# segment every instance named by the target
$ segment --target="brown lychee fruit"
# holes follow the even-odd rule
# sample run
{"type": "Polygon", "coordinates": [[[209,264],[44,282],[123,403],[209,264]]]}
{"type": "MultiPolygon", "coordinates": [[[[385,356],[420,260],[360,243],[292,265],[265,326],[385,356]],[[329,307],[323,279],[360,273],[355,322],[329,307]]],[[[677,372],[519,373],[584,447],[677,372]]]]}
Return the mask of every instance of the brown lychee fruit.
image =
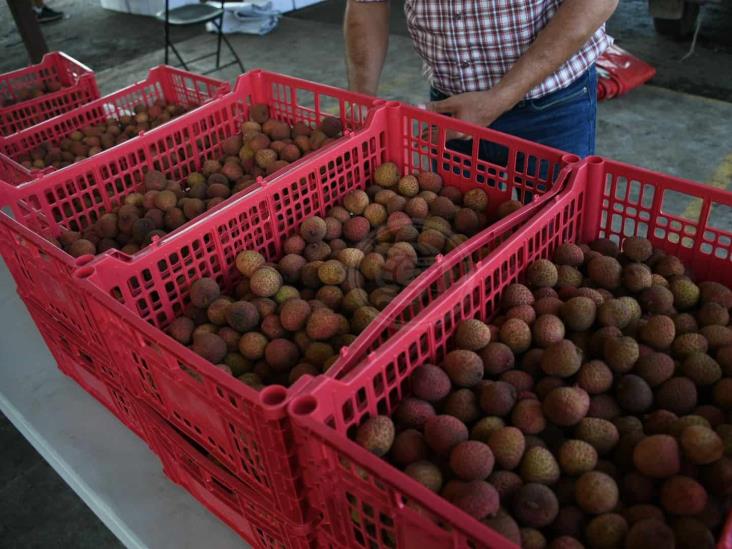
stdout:
{"type": "Polygon", "coordinates": [[[519,475],[512,471],[500,470],[495,470],[487,479],[488,482],[495,487],[499,495],[502,506],[510,506],[514,493],[524,484],[519,475]]]}
{"type": "Polygon", "coordinates": [[[670,527],[660,518],[646,518],[636,522],[631,526],[625,539],[625,549],[646,549],[649,547],[674,547],[674,534],[670,527]]]}
{"type": "Polygon", "coordinates": [[[263,297],[267,297],[274,296],[282,286],[283,282],[282,277],[278,271],[271,267],[261,267],[254,272],[250,279],[250,289],[256,296],[263,297]]]}
{"type": "Polygon", "coordinates": [[[527,284],[531,288],[552,287],[557,284],[558,276],[557,266],[547,259],[539,259],[529,264],[525,273],[527,284]]]}
{"type": "Polygon", "coordinates": [[[422,433],[414,429],[408,429],[399,433],[395,438],[390,451],[390,456],[393,461],[399,465],[404,466],[426,459],[428,450],[422,433]]]}
{"type": "Polygon", "coordinates": [[[680,517],[673,525],[676,547],[678,549],[714,549],[715,545],[715,540],[714,536],[707,526],[701,521],[696,518],[690,517],[680,517]]]}
{"type": "Polygon", "coordinates": [[[258,324],[260,320],[260,316],[256,306],[249,302],[245,301],[236,301],[226,305],[224,312],[225,321],[235,330],[242,333],[254,329],[258,324]]]}
{"type": "Polygon", "coordinates": [[[675,365],[673,360],[668,354],[657,352],[653,352],[639,358],[634,367],[634,373],[643,378],[651,387],[655,387],[659,385],[672,377],[675,369],[675,365]]]}
{"type": "Polygon", "coordinates": [[[329,309],[324,307],[312,311],[306,323],[305,329],[308,337],[313,340],[318,341],[328,340],[339,332],[340,326],[340,321],[338,315],[329,309]]]}
{"type": "Polygon", "coordinates": [[[673,307],[674,298],[672,292],[668,289],[662,286],[655,285],[642,291],[638,296],[638,300],[645,312],[652,314],[666,314],[670,313],[673,307]]]}
{"type": "Polygon", "coordinates": [[[559,479],[560,473],[559,466],[551,452],[547,448],[535,447],[526,450],[519,466],[519,473],[523,480],[528,483],[533,483],[533,482],[550,485],[554,484],[559,479]]]}
{"type": "Polygon", "coordinates": [[[480,415],[480,410],[476,395],[471,389],[463,388],[449,394],[442,406],[442,413],[456,417],[465,424],[472,424],[480,415]]]}
{"type": "Polygon", "coordinates": [[[625,410],[632,413],[640,413],[649,409],[653,402],[653,394],[650,387],[643,378],[633,374],[629,374],[624,376],[618,381],[615,392],[617,403],[625,410]]]}
{"type": "Polygon", "coordinates": [[[570,299],[563,304],[560,309],[560,316],[568,329],[575,331],[583,331],[589,329],[594,323],[597,311],[597,308],[594,301],[587,297],[579,296],[570,299]]]}
{"type": "Polygon", "coordinates": [[[622,330],[629,325],[633,317],[633,310],[627,306],[629,304],[618,299],[610,299],[603,302],[597,309],[596,319],[599,325],[605,327],[615,327],[622,330]]]}
{"type": "Polygon", "coordinates": [[[693,425],[685,428],[681,433],[679,440],[682,449],[686,459],[695,464],[702,465],[710,464],[722,457],[724,453],[724,446],[721,438],[710,428],[700,425],[693,425]]]}
{"type": "Polygon", "coordinates": [[[675,338],[675,325],[673,321],[669,316],[663,315],[656,315],[648,318],[646,323],[640,328],[639,332],[640,340],[644,343],[658,350],[669,349],[675,338]]]}
{"type": "Polygon", "coordinates": [[[714,385],[722,376],[722,371],[720,366],[713,358],[706,354],[698,352],[692,352],[685,357],[681,367],[681,372],[699,386],[714,385]]]}
{"type": "Polygon", "coordinates": [[[660,385],[655,394],[655,402],[657,407],[671,411],[678,415],[683,415],[692,411],[697,403],[697,391],[696,386],[693,381],[685,377],[673,377],[660,385]]]}
{"type": "Polygon", "coordinates": [[[575,437],[592,445],[599,455],[605,455],[617,445],[620,437],[617,427],[610,421],[602,418],[586,417],[581,420],[575,428],[574,433],[575,437]]]}
{"type": "Polygon", "coordinates": [[[546,419],[543,413],[541,404],[538,400],[530,399],[524,399],[517,402],[511,413],[511,423],[522,431],[526,435],[533,434],[537,434],[543,431],[546,426],[546,419]]]}
{"type": "Polygon", "coordinates": [[[703,486],[695,480],[689,477],[678,475],[665,480],[661,486],[660,491],[660,498],[663,508],[668,512],[672,514],[679,515],[692,516],[702,512],[707,502],[707,493],[703,486]]]}
{"type": "Polygon", "coordinates": [[[193,320],[185,316],[183,317],[178,317],[171,322],[166,331],[172,337],[184,345],[188,345],[190,343],[193,331],[195,327],[193,320]]]}
{"type": "Polygon", "coordinates": [[[318,216],[313,216],[303,221],[300,228],[300,234],[306,242],[316,242],[320,241],[325,237],[327,230],[327,226],[325,220],[318,216]]]}
{"type": "Polygon", "coordinates": [[[600,256],[591,260],[587,266],[587,273],[591,281],[601,288],[609,290],[614,290],[620,287],[621,283],[622,268],[619,262],[612,257],[606,256],[600,256]]]}
{"type": "Polygon", "coordinates": [[[222,338],[215,334],[211,333],[198,333],[193,335],[192,350],[210,362],[217,364],[221,362],[228,352],[226,343],[222,338]]]}
{"type": "Polygon", "coordinates": [[[609,367],[603,362],[599,360],[593,360],[582,365],[577,374],[576,383],[584,390],[591,395],[603,393],[607,391],[611,388],[613,381],[613,374],[609,367]]]}
{"type": "Polygon", "coordinates": [[[490,343],[491,337],[490,330],[486,324],[477,319],[468,319],[460,322],[457,327],[455,333],[455,343],[458,348],[471,351],[478,351],[490,343]]]}
{"type": "Polygon", "coordinates": [[[652,286],[653,281],[651,269],[647,265],[640,263],[631,263],[623,267],[622,276],[622,280],[623,286],[633,293],[638,293],[652,286]]]}
{"type": "Polygon", "coordinates": [[[569,426],[577,424],[586,415],[589,408],[590,400],[587,392],[578,387],[557,387],[548,393],[542,404],[542,409],[546,418],[557,425],[564,426],[569,426]]]}
{"type": "Polygon", "coordinates": [[[622,547],[629,528],[626,520],[620,515],[616,513],[606,513],[594,517],[588,524],[585,530],[585,536],[590,547],[597,549],[612,549],[622,547]]]}
{"type": "Polygon", "coordinates": [[[554,252],[553,257],[554,263],[558,265],[567,265],[575,267],[579,267],[584,262],[584,255],[581,248],[577,245],[572,243],[564,243],[559,245],[554,252]]]}
{"type": "Polygon", "coordinates": [[[479,520],[495,514],[499,510],[500,499],[497,492],[493,486],[481,480],[476,480],[464,484],[459,487],[451,498],[451,502],[456,506],[471,516],[479,520]]]}
{"type": "Polygon", "coordinates": [[[396,164],[392,162],[387,162],[377,167],[374,173],[374,181],[376,184],[386,188],[390,188],[396,186],[399,180],[399,170],[396,164]]]}
{"type": "Polygon", "coordinates": [[[464,481],[481,480],[485,479],[492,472],[494,464],[494,456],[489,446],[481,442],[472,440],[466,440],[455,445],[450,452],[449,457],[450,468],[455,475],[464,481]]]}
{"type": "Polygon", "coordinates": [[[220,290],[219,286],[213,278],[201,278],[193,283],[191,286],[191,303],[195,306],[201,308],[206,308],[215,300],[220,296],[220,290]]]}
{"type": "Polygon", "coordinates": [[[478,383],[482,378],[484,373],[483,361],[479,355],[471,351],[463,350],[456,350],[448,353],[442,366],[453,384],[459,387],[471,387],[478,383]]]}
{"type": "Polygon", "coordinates": [[[288,371],[298,364],[300,356],[300,351],[296,344],[289,340],[282,338],[278,338],[270,341],[265,348],[265,359],[269,366],[276,372],[283,372],[288,371]]]}
{"type": "Polygon", "coordinates": [[[637,443],[633,452],[633,463],[640,472],[648,477],[661,479],[670,477],[677,474],[681,468],[679,447],[676,439],[671,436],[662,434],[648,436],[637,443]]]}
{"type": "Polygon", "coordinates": [[[533,528],[542,528],[552,523],[555,519],[559,511],[559,503],[553,491],[545,485],[538,483],[528,483],[518,489],[514,495],[512,503],[512,507],[513,515],[521,525],[533,528]]]}
{"type": "Polygon", "coordinates": [[[561,469],[566,474],[572,476],[577,476],[594,469],[598,460],[597,452],[594,447],[588,443],[581,440],[576,440],[572,439],[564,442],[560,447],[558,453],[558,458],[561,469]]]}
{"type": "Polygon", "coordinates": [[[527,350],[531,344],[532,335],[531,334],[531,329],[526,322],[518,318],[511,318],[504,322],[499,331],[499,335],[501,342],[508,346],[514,354],[519,354],[527,350]]]}
{"type": "Polygon", "coordinates": [[[565,333],[564,323],[556,316],[552,314],[545,314],[538,317],[532,325],[531,330],[534,345],[545,348],[564,339],[565,333]]]}
{"type": "Polygon", "coordinates": [[[653,251],[653,247],[650,241],[647,239],[639,237],[628,237],[623,242],[622,246],[623,254],[632,261],[639,262],[645,262],[651,255],[653,251]]]}
{"type": "Polygon", "coordinates": [[[428,461],[423,460],[414,462],[408,465],[404,471],[407,475],[434,492],[439,492],[442,487],[443,479],[440,469],[434,464],[428,461]]]}
{"type": "Polygon", "coordinates": [[[698,333],[687,333],[677,336],[672,344],[671,351],[674,356],[678,358],[683,358],[694,352],[705,353],[708,351],[708,343],[705,337],[698,333]]]}
{"type": "Polygon", "coordinates": [[[504,310],[507,310],[518,305],[528,304],[530,305],[534,303],[535,299],[533,294],[529,288],[522,284],[515,283],[510,285],[504,290],[501,301],[501,305],[504,310]]]}
{"type": "Polygon", "coordinates": [[[551,345],[545,349],[541,359],[541,367],[544,372],[550,376],[567,377],[574,375],[580,369],[582,358],[581,353],[572,341],[565,339],[551,345]]]}
{"type": "Polygon", "coordinates": [[[577,503],[582,510],[591,514],[600,514],[610,512],[616,507],[619,499],[619,493],[617,485],[614,479],[607,474],[597,471],[591,471],[582,474],[577,480],[575,487],[575,498],[577,503]]]}
{"type": "Polygon", "coordinates": [[[244,357],[250,360],[258,360],[264,357],[264,353],[268,340],[264,335],[258,332],[247,332],[242,335],[238,345],[239,351],[244,357]]]}
{"type": "Polygon", "coordinates": [[[708,342],[709,348],[713,351],[721,347],[732,345],[732,331],[729,327],[716,325],[709,325],[704,327],[700,328],[700,332],[708,342]]]}
{"type": "Polygon", "coordinates": [[[713,397],[714,403],[724,410],[728,410],[732,409],[732,378],[726,377],[717,382],[714,386],[713,391],[713,397]]]}
{"type": "Polygon", "coordinates": [[[513,385],[502,381],[490,382],[483,385],[480,390],[480,407],[487,415],[503,417],[508,415],[515,405],[517,392],[513,385]]]}
{"type": "Polygon", "coordinates": [[[441,456],[447,456],[453,447],[464,441],[468,440],[468,431],[466,426],[455,417],[447,415],[438,415],[427,418],[424,424],[424,431],[425,439],[429,447],[437,454],[441,456]]]}
{"type": "Polygon", "coordinates": [[[395,435],[395,430],[393,422],[388,416],[378,415],[369,418],[359,426],[356,435],[356,442],[369,451],[380,457],[384,456],[390,449],[394,441],[395,435]]]}
{"type": "Polygon", "coordinates": [[[496,375],[500,374],[513,368],[515,364],[515,358],[513,353],[509,347],[505,344],[500,342],[491,342],[480,351],[480,357],[482,358],[486,374],[496,375]]]}
{"type": "Polygon", "coordinates": [[[407,397],[401,401],[394,414],[394,418],[400,427],[408,427],[421,429],[428,418],[435,415],[434,407],[429,402],[419,399],[411,397],[407,397]]]}
{"type": "Polygon", "coordinates": [[[499,428],[491,433],[488,438],[488,444],[493,452],[496,462],[502,469],[511,470],[515,469],[520,463],[524,453],[525,447],[525,439],[523,433],[516,427],[509,426],[499,428]]]}
{"type": "Polygon", "coordinates": [[[604,343],[603,356],[607,365],[616,373],[624,373],[631,370],[639,358],[639,347],[637,341],[630,337],[621,336],[623,337],[607,338],[604,343]]]}
{"type": "Polygon", "coordinates": [[[445,370],[430,364],[425,364],[415,370],[411,377],[412,391],[413,395],[418,398],[430,402],[438,402],[447,396],[451,389],[451,382],[445,370]]]}

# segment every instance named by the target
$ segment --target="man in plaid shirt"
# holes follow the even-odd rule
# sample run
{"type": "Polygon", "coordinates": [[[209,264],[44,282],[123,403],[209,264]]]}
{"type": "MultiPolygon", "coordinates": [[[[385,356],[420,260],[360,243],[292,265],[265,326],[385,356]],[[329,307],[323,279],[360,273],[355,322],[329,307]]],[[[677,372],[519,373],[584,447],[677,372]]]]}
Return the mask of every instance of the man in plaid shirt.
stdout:
{"type": "MultiPolygon", "coordinates": [[[[594,153],[595,139],[597,83],[594,62],[613,41],[606,34],[604,24],[618,5],[618,0],[406,0],[404,6],[409,31],[431,85],[430,109],[583,156],[594,153]]],[[[389,35],[389,0],[348,0],[344,24],[349,84],[351,89],[375,95],[386,55],[389,35]]]]}

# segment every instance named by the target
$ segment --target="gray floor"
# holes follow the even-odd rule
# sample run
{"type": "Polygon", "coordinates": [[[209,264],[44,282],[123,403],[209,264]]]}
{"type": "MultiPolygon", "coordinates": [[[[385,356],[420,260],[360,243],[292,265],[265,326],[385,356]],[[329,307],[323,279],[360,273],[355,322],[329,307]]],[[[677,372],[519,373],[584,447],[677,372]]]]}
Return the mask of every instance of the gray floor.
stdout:
{"type": "MultiPolygon", "coordinates": [[[[651,84],[620,99],[605,103],[600,108],[598,130],[598,152],[614,158],[726,188],[732,181],[732,38],[732,3],[723,8],[709,8],[705,13],[696,52],[688,61],[680,61],[690,46],[656,36],[646,10],[646,0],[623,0],[608,27],[620,44],[658,67],[658,75],[651,84]]],[[[0,535],[2,547],[114,547],[117,541],[10,425],[0,416],[0,535]]],[[[43,27],[50,47],[66,51],[99,71],[99,83],[105,93],[144,78],[146,68],[163,62],[161,26],[153,19],[105,11],[91,0],[49,0],[49,5],[67,12],[69,19],[43,27]]],[[[282,19],[281,26],[267,37],[237,36],[231,38],[248,67],[257,66],[343,87],[345,83],[340,26],[344,0],[330,0],[282,19]]],[[[400,0],[393,1],[390,51],[379,95],[421,104],[426,98],[426,86],[421,77],[418,62],[407,35],[400,0]]],[[[0,2],[0,73],[24,65],[24,52],[4,2],[0,2]]],[[[212,41],[195,28],[179,30],[183,51],[198,52],[212,41]]],[[[680,199],[672,205],[675,210],[693,212],[693,204],[680,199]]],[[[233,78],[236,71],[230,70],[222,76],[233,78]]]]}
{"type": "Polygon", "coordinates": [[[4,416],[0,415],[0,476],[0,543],[5,549],[54,548],[96,549],[121,547],[120,543],[102,523],[84,504],[80,499],[21,436],[4,416]]]}

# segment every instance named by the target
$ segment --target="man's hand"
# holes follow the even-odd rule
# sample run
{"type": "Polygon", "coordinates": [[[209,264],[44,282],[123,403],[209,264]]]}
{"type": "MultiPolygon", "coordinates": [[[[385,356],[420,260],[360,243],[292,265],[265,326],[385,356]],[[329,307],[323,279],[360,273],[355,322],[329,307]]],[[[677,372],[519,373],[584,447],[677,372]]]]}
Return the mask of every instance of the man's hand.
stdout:
{"type": "MultiPolygon", "coordinates": [[[[504,93],[498,86],[490,90],[478,92],[469,92],[452,96],[444,100],[428,103],[427,108],[434,112],[450,115],[456,118],[484,127],[488,127],[504,113],[512,108],[520,99],[516,100],[504,93]]],[[[458,138],[466,138],[465,134],[458,134],[454,132],[448,136],[449,139],[458,138]]]]}

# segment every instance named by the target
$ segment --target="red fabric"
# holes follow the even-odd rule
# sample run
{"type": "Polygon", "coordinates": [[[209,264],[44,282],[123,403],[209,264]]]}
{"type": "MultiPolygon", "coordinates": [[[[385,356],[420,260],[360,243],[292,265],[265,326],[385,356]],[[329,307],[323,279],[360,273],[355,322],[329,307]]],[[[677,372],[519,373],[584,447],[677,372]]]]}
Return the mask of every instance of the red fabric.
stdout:
{"type": "Polygon", "coordinates": [[[616,45],[612,45],[600,56],[596,63],[598,74],[598,99],[603,100],[622,95],[633,89],[642,85],[655,76],[656,72],[655,68],[624,50],[616,45]]]}

